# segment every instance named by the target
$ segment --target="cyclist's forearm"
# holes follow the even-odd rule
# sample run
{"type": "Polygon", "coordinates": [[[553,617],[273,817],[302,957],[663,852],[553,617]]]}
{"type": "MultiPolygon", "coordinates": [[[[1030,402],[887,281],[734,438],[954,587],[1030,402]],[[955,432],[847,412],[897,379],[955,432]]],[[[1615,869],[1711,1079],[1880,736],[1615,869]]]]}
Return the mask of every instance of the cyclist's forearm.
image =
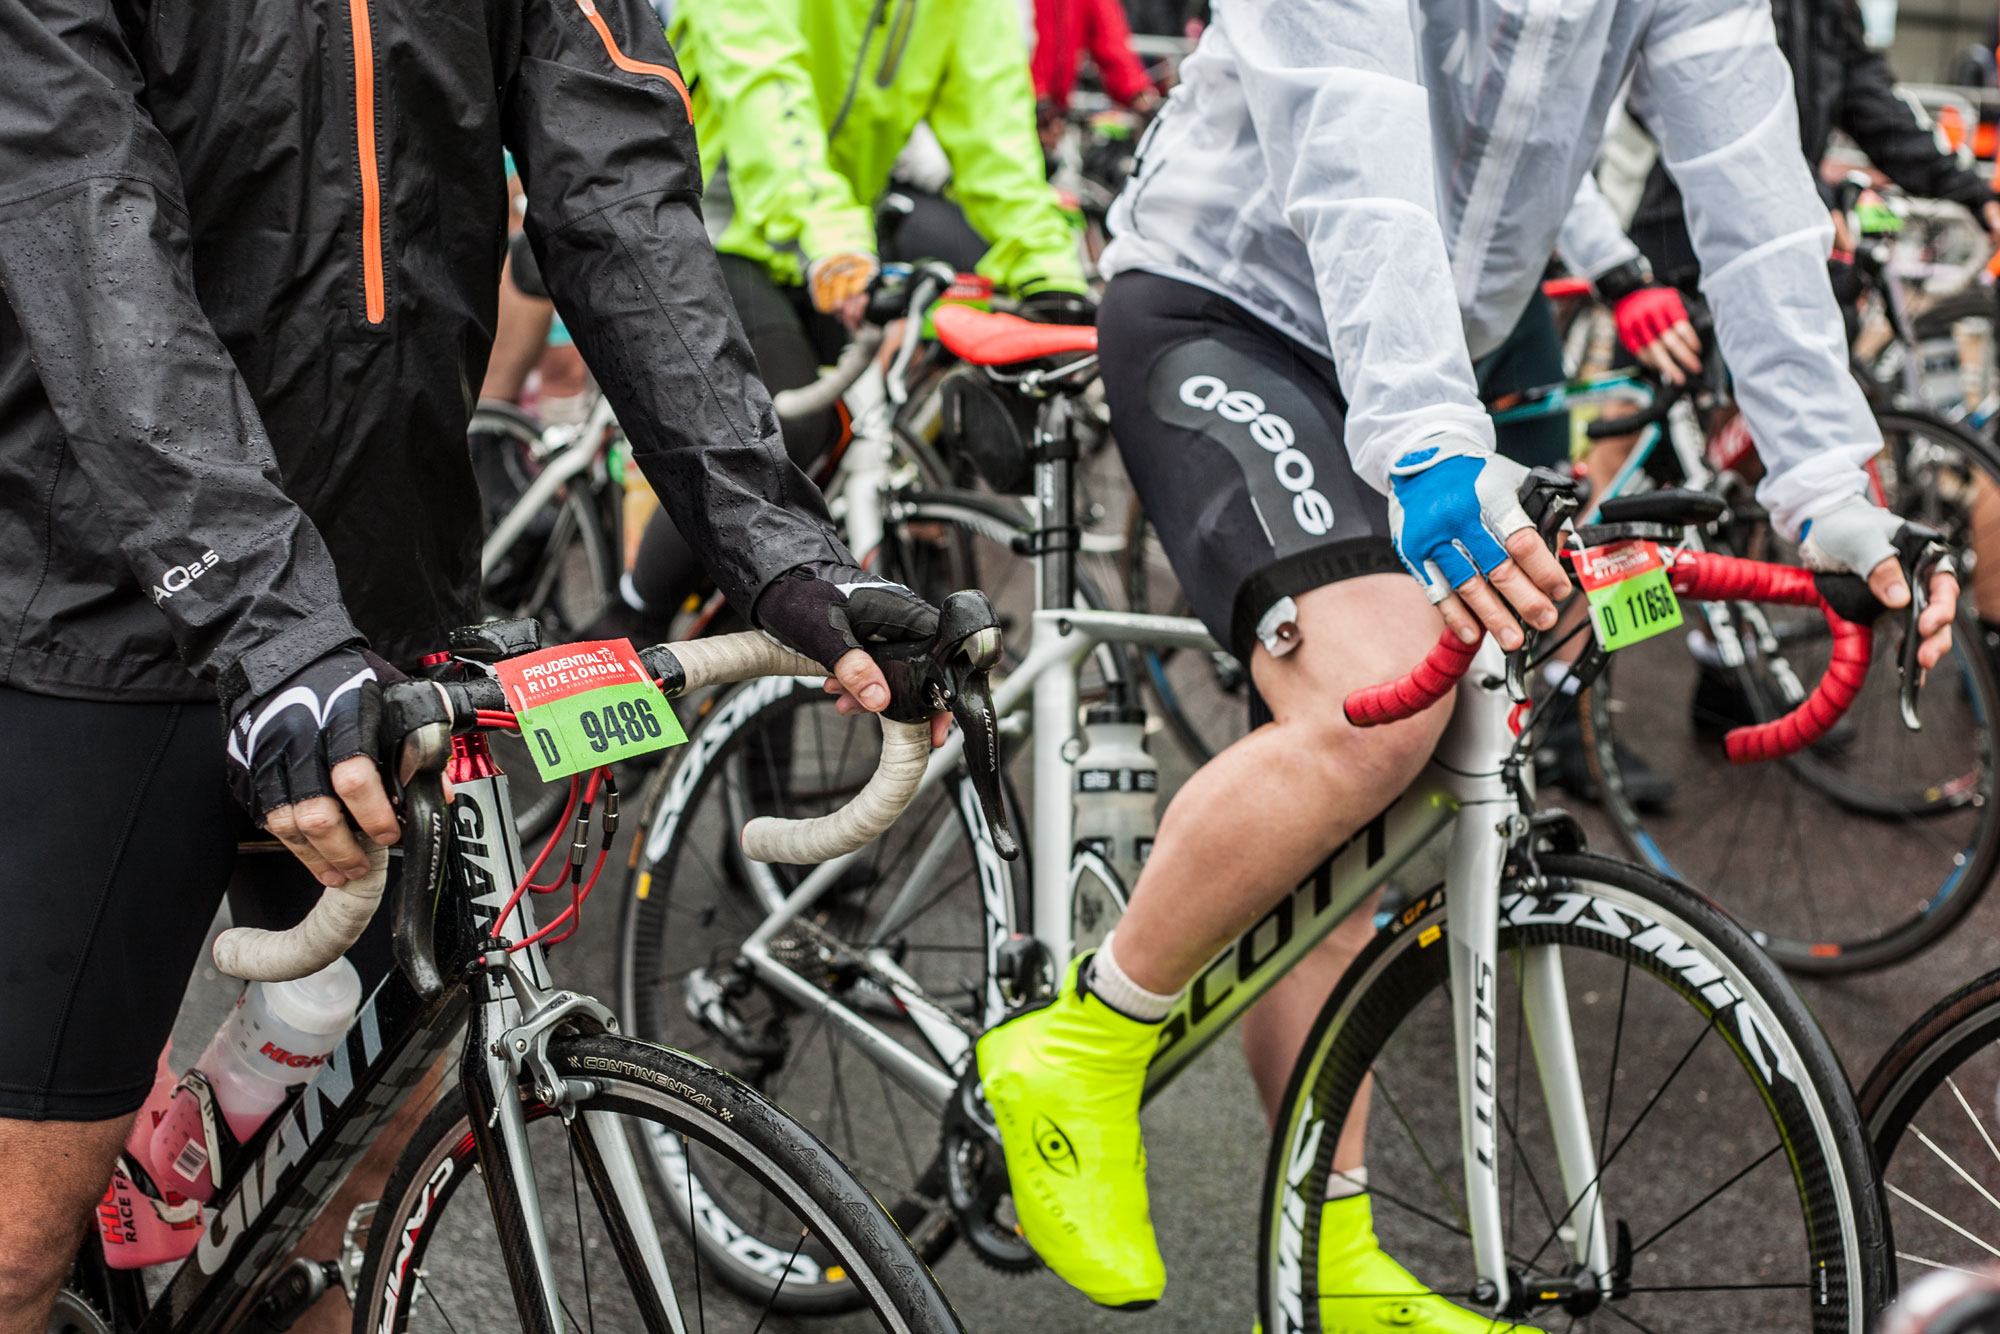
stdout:
{"type": "Polygon", "coordinates": [[[822,496],[789,459],[750,348],[735,320],[713,251],[690,202],[655,199],[620,204],[548,239],[545,277],[580,351],[596,376],[633,445],[634,455],[670,517],[733,603],[750,608],[766,583],[790,568],[814,560],[850,561],[827,517],[822,496]]]}

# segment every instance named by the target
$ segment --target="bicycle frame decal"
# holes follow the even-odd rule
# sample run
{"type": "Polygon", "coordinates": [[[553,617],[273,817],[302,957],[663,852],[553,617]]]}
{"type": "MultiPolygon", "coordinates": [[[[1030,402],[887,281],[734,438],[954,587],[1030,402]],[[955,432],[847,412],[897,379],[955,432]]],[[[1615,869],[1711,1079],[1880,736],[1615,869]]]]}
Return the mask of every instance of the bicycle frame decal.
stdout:
{"type": "Polygon", "coordinates": [[[1443,789],[1443,775],[1428,770],[1404,796],[1335,849],[1317,870],[1202,970],[1168,1015],[1147,1078],[1147,1096],[1152,1096],[1212,1043],[1287,972],[1341,923],[1356,907],[1453,818],[1457,802],[1443,789]]]}
{"type": "Polygon", "coordinates": [[[215,1274],[244,1235],[247,1222],[261,1214],[273,1186],[286,1168],[300,1161],[330,1123],[336,1123],[355,1086],[354,1071],[365,1070],[381,1054],[382,1040],[372,996],[339,1046],[320,1068],[316,1078],[276,1121],[276,1130],[263,1136],[264,1150],[260,1160],[247,1162],[242,1177],[200,1239],[195,1252],[196,1264],[202,1273],[215,1274]]]}
{"type": "Polygon", "coordinates": [[[433,1206],[456,1169],[456,1155],[447,1155],[425,1185],[421,1201],[407,1223],[399,1245],[398,1253],[385,1283],[386,1295],[383,1318],[383,1329],[395,1329],[405,1280],[414,1255],[417,1240],[433,1206]]]}
{"type": "Polygon", "coordinates": [[[1700,950],[1671,928],[1631,908],[1577,890],[1538,895],[1522,893],[1509,896],[1501,905],[1502,922],[1509,925],[1546,924],[1579,926],[1628,942],[1632,948],[1650,953],[1677,971],[1683,983],[1707,1000],[1719,1025],[1725,1016],[1733,1020],[1745,1052],[1755,1064],[1766,1085],[1778,1077],[1799,1088],[1799,1080],[1780,1043],[1750,1007],[1741,1004],[1743,994],[1700,950]]]}
{"type": "Polygon", "coordinates": [[[1287,1155],[1283,1212],[1277,1241],[1279,1304],[1287,1322],[1286,1333],[1305,1329],[1303,1312],[1304,1298],[1303,1258],[1307,1203],[1301,1188],[1317,1157],[1326,1122],[1308,1093],[1309,1111],[1299,1122],[1287,1155]]]}
{"type": "Polygon", "coordinates": [[[961,774],[958,786],[958,799],[965,826],[971,830],[987,929],[986,936],[986,968],[985,1023],[997,1023],[1006,1010],[998,975],[1000,951],[1014,931],[1011,877],[994,844],[982,812],[976,787],[969,776],[961,774]]]}

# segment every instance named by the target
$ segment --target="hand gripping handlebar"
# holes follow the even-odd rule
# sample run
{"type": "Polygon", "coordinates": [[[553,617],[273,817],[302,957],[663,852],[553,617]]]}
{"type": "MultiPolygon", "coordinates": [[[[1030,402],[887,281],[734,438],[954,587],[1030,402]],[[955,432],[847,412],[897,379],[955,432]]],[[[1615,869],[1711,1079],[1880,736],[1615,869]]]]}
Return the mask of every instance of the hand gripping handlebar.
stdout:
{"type": "MultiPolygon", "coordinates": [[[[938,638],[931,644],[874,649],[897,702],[882,718],[883,749],[876,773],[847,805],[823,817],[793,820],[759,816],[741,834],[745,854],[757,860],[815,864],[855,851],[882,834],[916,796],[930,753],[928,716],[934,708],[949,708],[967,732],[967,762],[987,808],[1002,855],[1018,854],[1000,805],[997,742],[986,675],[1000,657],[999,634],[990,604],[977,592],[947,599],[938,638]]],[[[382,734],[388,749],[418,770],[402,788],[405,864],[396,931],[397,958],[419,991],[432,995],[442,984],[431,955],[431,927],[444,867],[445,828],[442,774],[453,732],[473,732],[510,707],[498,680],[408,681],[384,689],[382,734]]],[[[284,932],[234,928],[219,935],[212,953],[219,971],[247,980],[276,981],[309,975],[341,956],[359,938],[379,903],[386,877],[387,850],[375,849],[368,874],[353,883],[327,889],[305,920],[284,932]]],[[[827,676],[827,670],[756,631],[645,649],[641,661],[670,697],[708,686],[772,676],[827,676]]]]}
{"type": "MultiPolygon", "coordinates": [[[[1823,738],[1853,704],[1865,679],[1872,654],[1873,632],[1868,624],[1847,619],[1834,609],[1822,590],[1836,590],[1844,603],[1858,590],[1865,598],[1866,584],[1852,575],[1818,575],[1803,569],[1706,552],[1682,551],[1673,554],[1668,572],[1677,594],[1703,601],[1740,601],[1820,607],[1832,636],[1832,657],[1818,685],[1794,710],[1779,719],[1731,730],[1724,741],[1732,763],[1752,763],[1796,753],[1823,738]]],[[[1349,722],[1360,728],[1406,719],[1431,706],[1454,688],[1470,667],[1476,647],[1463,645],[1448,628],[1421,665],[1399,680],[1358,690],[1348,696],[1344,709],[1349,722]]]]}

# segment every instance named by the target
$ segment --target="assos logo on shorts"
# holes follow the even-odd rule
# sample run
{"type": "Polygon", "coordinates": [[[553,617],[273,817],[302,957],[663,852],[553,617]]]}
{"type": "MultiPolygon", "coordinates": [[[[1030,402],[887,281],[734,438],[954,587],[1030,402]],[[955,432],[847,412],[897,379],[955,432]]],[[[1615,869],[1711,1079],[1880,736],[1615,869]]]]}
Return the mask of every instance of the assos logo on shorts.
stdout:
{"type": "Polygon", "coordinates": [[[1299,528],[1316,538],[1330,531],[1336,517],[1328,499],[1314,487],[1315,471],[1310,457],[1295,447],[1296,436],[1288,420],[1266,410],[1262,397],[1249,391],[1232,390],[1217,376],[1202,374],[1187,378],[1178,389],[1183,404],[1215,413],[1226,421],[1246,425],[1251,439],[1272,457],[1271,462],[1277,480],[1292,496],[1292,515],[1299,528]]]}

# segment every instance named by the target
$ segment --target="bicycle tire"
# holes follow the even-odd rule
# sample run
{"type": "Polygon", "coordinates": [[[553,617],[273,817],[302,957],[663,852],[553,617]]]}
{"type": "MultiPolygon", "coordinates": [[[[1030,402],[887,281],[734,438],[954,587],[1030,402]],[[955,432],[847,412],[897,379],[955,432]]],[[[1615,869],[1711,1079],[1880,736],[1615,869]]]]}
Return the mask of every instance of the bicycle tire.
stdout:
{"type": "MultiPolygon", "coordinates": [[[[827,1147],[740,1081],[683,1054],[621,1036],[601,1035],[556,1039],[549,1049],[556,1070],[595,1087],[578,1109],[585,1127],[601,1112],[618,1119],[626,1141],[662,1139],[701,1144],[772,1193],[792,1225],[800,1224],[833,1267],[884,1329],[916,1334],[958,1334],[962,1328],[935,1282],[881,1209],[827,1147]]],[[[463,1092],[454,1086],[428,1115],[398,1160],[371,1226],[357,1291],[354,1334],[404,1334],[425,1329],[513,1328],[518,1318],[494,1247],[482,1251],[479,1225],[485,1191],[459,1189],[480,1168],[463,1092]],[[432,1245],[471,1252],[453,1260],[451,1280],[424,1266],[432,1245]],[[466,1314],[455,1321],[446,1300],[466,1314]]],[[[689,1331],[763,1327],[758,1304],[808,1253],[788,1236],[765,1235],[675,1231],[664,1216],[654,1222],[689,1331]],[[748,1254],[772,1277],[745,1278],[748,1254]],[[700,1284],[704,1272],[728,1289],[700,1284]]],[[[535,1102],[527,1110],[547,1222],[568,1223],[573,1203],[577,1234],[574,1249],[551,1227],[551,1251],[559,1279],[574,1301],[572,1278],[581,1272],[590,1329],[602,1315],[588,1273],[593,1251],[607,1269],[621,1265],[612,1246],[590,1235],[576,1175],[580,1132],[535,1102]],[[566,1174],[544,1160],[552,1136],[569,1140],[566,1174]]],[[[657,1175],[648,1183],[657,1197],[688,1187],[657,1175]]],[[[643,1165],[653,1159],[634,1143],[634,1158],[643,1165]]],[[[613,1328],[641,1328],[627,1320],[606,1320],[613,1328]]]]}
{"type": "MultiPolygon", "coordinates": [[[[875,1192],[927,1262],[936,1261],[956,1236],[943,1196],[938,1113],[890,1082],[846,1040],[734,966],[735,948],[767,915],[751,885],[766,876],[769,893],[788,893],[812,868],[763,867],[742,858],[735,832],[749,814],[813,814],[843,797],[874,761],[872,720],[839,716],[816,684],[776,677],[722,694],[690,733],[690,742],[647,786],[620,920],[618,955],[620,1010],[636,1035],[673,1044],[734,1070],[843,1151],[847,1163],[875,1192]],[[784,796],[752,794],[781,744],[784,796]],[[690,1017],[688,997],[713,984],[725,989],[700,1021],[690,1017]]],[[[914,1026],[893,1007],[879,981],[851,961],[868,957],[857,932],[881,927],[897,896],[934,848],[942,850],[920,892],[926,901],[896,929],[895,962],[976,1030],[998,1020],[1005,1006],[989,964],[1020,918],[1021,874],[998,859],[962,771],[957,780],[920,800],[826,898],[810,924],[775,941],[773,949],[814,952],[826,987],[844,1002],[882,1020],[878,1031],[929,1054],[914,1026]],[[953,994],[958,965],[976,947],[980,964],[953,994]]],[[[841,1309],[844,1292],[789,1286],[777,1307],[800,1312],[841,1309]]]]}
{"type": "MultiPolygon", "coordinates": [[[[1668,687],[1690,675],[1687,664],[1663,669],[1678,635],[1620,651],[1605,676],[1580,696],[1584,757],[1602,809],[1634,858],[1668,875],[1685,876],[1721,898],[1781,965],[1804,975],[1839,975],[1877,969],[1910,956],[1939,939],[1981,899],[2000,863],[1999,672],[1968,612],[1961,609],[1952,657],[1935,672],[1923,698],[1927,729],[1914,737],[1903,731],[1894,702],[1896,630],[1884,628],[1862,700],[1848,716],[1846,745],[1827,743],[1758,772],[1729,766],[1712,740],[1697,736],[1668,687]],[[1675,779],[1681,791],[1666,812],[1642,812],[1632,799],[1618,765],[1621,739],[1675,779]],[[1638,694],[1621,696],[1616,682],[1633,671],[1645,678],[1638,694]],[[1877,885],[1889,866],[1895,877],[1877,885]]],[[[1930,414],[1897,410],[1878,413],[1886,444],[1876,475],[1897,513],[1941,528],[1958,549],[1971,549],[1976,536],[2000,551],[2000,532],[1978,532],[1969,498],[1980,483],[2000,488],[2000,454],[1989,441],[1930,414]]],[[[1727,681],[1744,707],[1760,720],[1784,711],[1781,685],[1757,653],[1740,668],[1695,668],[1694,709],[1712,683],[1727,681]]],[[[1765,609],[1786,638],[1781,650],[1797,677],[1810,683],[1824,658],[1825,630],[1817,615],[1765,609]]]]}
{"type": "MultiPolygon", "coordinates": [[[[1543,1191],[1534,1159],[1549,1158],[1537,1079],[1521,1075],[1524,1019],[1504,994],[1528,947],[1558,947],[1600,1182],[1620,1253],[1632,1256],[1623,1295],[1575,1316],[1568,1328],[1798,1328],[1809,1310],[1811,1329],[1859,1332],[1888,1291],[1888,1240],[1860,1118],[1836,1057],[1780,971],[1718,907],[1684,887],[1639,867],[1589,855],[1548,855],[1534,872],[1514,866],[1501,890],[1500,963],[1490,996],[1493,1152],[1500,1164],[1510,1263],[1545,1278],[1560,1266],[1538,1259],[1552,1246],[1567,1263],[1560,1178],[1543,1191]],[[1647,1136],[1665,1140],[1642,1164],[1629,1148],[1664,1101],[1677,1111],[1647,1136]],[[1772,1247],[1778,1232],[1801,1248],[1780,1264],[1772,1247]],[[1646,1210],[1644,1240],[1632,1244],[1634,1208],[1646,1210]],[[1739,1285],[1753,1271],[1792,1277],[1739,1285]],[[1675,1229],[1701,1215],[1700,1236],[1675,1229]],[[1622,1091],[1626,1118],[1613,1118],[1622,1091]]],[[[1440,887],[1391,918],[1347,971],[1313,1028],[1281,1104],[1264,1183],[1259,1258],[1259,1307],[1266,1329],[1320,1330],[1318,1233],[1334,1157],[1365,1077],[1371,1076],[1367,1181],[1383,1246],[1437,1291],[1463,1302],[1472,1287],[1471,1254],[1449,1216],[1463,1182],[1448,969],[1449,913],[1440,887]],[[1418,1127],[1436,1128],[1427,1148],[1418,1127]]],[[[1518,1317],[1542,1329],[1566,1311],[1546,1306],[1518,1317]]]]}
{"type": "MultiPolygon", "coordinates": [[[[1889,1199],[1899,1283],[1910,1278],[1903,1266],[1924,1269],[1949,1264],[1918,1252],[1941,1242],[1963,1240],[1964,1219],[1983,1216],[1991,1206],[1985,1198],[1966,1198],[1973,1211],[1952,1217],[1944,1212],[1966,1178],[1952,1166],[1951,1151],[1972,1127],[1977,1164],[1984,1166],[2000,1126],[1994,1103],[1996,1043],[2000,1043],[2000,970],[1972,980],[1935,1003],[1895,1039],[1863,1082],[1857,1098],[1889,1199]],[[1943,1124],[1918,1125],[1939,1093],[1948,1089],[1952,1100],[1938,1103],[1943,1124]],[[1966,1084],[1973,1086],[1980,1107],[1963,1095],[1966,1084]]],[[[1985,1237],[1971,1236],[1972,1246],[1951,1255],[1967,1263],[1990,1260],[1989,1248],[2000,1245],[2000,1229],[1990,1229],[1985,1237]]]]}

